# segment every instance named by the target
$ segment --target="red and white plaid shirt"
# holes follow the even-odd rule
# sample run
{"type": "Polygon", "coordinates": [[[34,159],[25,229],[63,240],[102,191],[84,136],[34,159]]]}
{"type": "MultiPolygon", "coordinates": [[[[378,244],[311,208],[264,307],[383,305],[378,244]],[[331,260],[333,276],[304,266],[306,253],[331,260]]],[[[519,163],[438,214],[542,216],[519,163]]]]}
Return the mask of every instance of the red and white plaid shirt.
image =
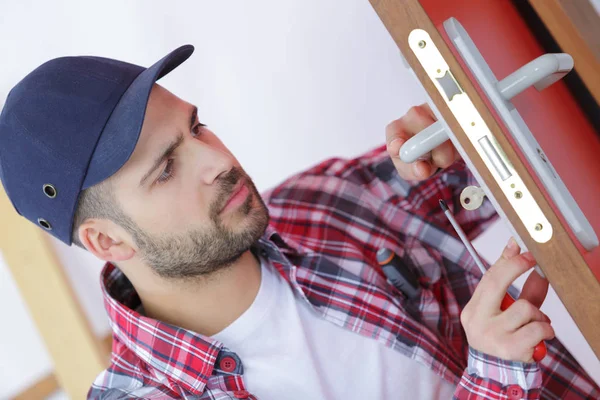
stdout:
{"type": "MultiPolygon", "coordinates": [[[[271,224],[254,249],[267,256],[296,293],[306,299],[324,319],[358,334],[370,337],[429,368],[447,381],[456,385],[455,399],[599,399],[600,391],[558,340],[547,341],[548,355],[540,365],[499,360],[469,348],[458,318],[480,279],[481,274],[439,207],[438,199],[444,199],[453,210],[458,221],[472,239],[497,217],[489,201],[476,211],[465,211],[459,205],[459,193],[465,186],[477,183],[461,162],[423,182],[406,182],[399,177],[384,147],[380,147],[360,157],[350,160],[332,159],[290,178],[264,196],[270,211],[271,224]],[[418,277],[422,290],[417,298],[409,300],[388,281],[376,261],[376,251],[383,247],[393,250],[418,277]]],[[[257,399],[245,387],[242,359],[217,340],[146,317],[138,312],[140,300],[131,284],[118,268],[108,263],[102,273],[102,285],[114,340],[111,365],[94,381],[88,399],[257,399]]]]}

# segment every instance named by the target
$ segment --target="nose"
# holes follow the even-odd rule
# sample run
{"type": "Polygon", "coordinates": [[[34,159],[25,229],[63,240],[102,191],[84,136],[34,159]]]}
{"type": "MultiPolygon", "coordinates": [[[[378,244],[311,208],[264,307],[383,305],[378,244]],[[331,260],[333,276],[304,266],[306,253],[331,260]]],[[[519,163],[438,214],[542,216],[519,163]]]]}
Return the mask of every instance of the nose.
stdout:
{"type": "Polygon", "coordinates": [[[207,185],[212,185],[214,182],[221,174],[229,172],[234,166],[234,158],[229,154],[220,149],[211,146],[202,142],[196,142],[193,148],[191,156],[192,156],[196,167],[195,170],[199,175],[202,182],[207,185]]]}

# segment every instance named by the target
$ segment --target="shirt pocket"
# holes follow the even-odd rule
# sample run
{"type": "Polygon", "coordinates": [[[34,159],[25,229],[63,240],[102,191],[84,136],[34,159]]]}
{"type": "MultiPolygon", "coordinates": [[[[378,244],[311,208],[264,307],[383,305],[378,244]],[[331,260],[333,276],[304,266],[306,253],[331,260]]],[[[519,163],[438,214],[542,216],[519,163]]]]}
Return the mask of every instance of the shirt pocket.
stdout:
{"type": "Polygon", "coordinates": [[[418,239],[411,237],[406,243],[404,255],[402,258],[403,265],[415,274],[422,288],[429,288],[437,283],[440,279],[443,273],[442,266],[442,258],[438,251],[427,245],[425,245],[418,239]]]}

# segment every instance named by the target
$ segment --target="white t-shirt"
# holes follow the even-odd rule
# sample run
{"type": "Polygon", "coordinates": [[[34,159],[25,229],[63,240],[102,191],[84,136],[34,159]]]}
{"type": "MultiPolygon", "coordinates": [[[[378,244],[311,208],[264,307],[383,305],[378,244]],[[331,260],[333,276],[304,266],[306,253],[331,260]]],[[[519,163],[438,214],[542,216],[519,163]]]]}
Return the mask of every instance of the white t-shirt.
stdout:
{"type": "Polygon", "coordinates": [[[294,295],[291,287],[279,274],[270,263],[261,259],[261,282],[258,294],[249,309],[224,330],[213,336],[239,355],[243,365],[246,390],[262,399],[306,400],[353,399],[451,399],[455,390],[455,386],[447,382],[426,367],[373,339],[364,337],[335,325],[321,318],[303,298],[294,295]]]}

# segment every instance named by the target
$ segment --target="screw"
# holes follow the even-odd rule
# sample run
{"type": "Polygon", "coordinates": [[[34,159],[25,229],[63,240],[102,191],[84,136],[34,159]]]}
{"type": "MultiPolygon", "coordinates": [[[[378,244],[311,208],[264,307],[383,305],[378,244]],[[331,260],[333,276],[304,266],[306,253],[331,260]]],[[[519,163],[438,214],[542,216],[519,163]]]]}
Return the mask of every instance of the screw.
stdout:
{"type": "Polygon", "coordinates": [[[535,226],[535,230],[537,231],[541,231],[543,228],[542,224],[538,223],[535,226]]]}
{"type": "Polygon", "coordinates": [[[522,192],[520,191],[516,191],[514,195],[516,199],[521,199],[523,196],[522,192]]]}
{"type": "Polygon", "coordinates": [[[418,42],[418,46],[421,48],[424,48],[426,46],[426,42],[423,40],[422,40],[418,42]]]}

